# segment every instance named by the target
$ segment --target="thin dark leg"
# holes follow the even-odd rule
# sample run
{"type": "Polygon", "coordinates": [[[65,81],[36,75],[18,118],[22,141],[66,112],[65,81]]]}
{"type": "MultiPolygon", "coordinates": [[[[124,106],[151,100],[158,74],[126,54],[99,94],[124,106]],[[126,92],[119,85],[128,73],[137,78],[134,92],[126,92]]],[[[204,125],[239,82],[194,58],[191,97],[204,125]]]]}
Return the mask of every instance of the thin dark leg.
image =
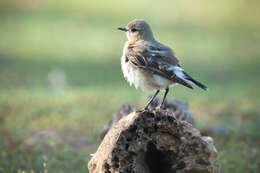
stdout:
{"type": "Polygon", "coordinates": [[[149,106],[152,102],[156,96],[157,96],[160,91],[158,88],[156,92],[153,96],[145,106],[141,111],[147,110],[149,106]]]}
{"type": "Polygon", "coordinates": [[[166,98],[169,91],[169,88],[166,88],[164,96],[162,102],[160,106],[160,108],[163,108],[163,104],[164,104],[166,98]]]}

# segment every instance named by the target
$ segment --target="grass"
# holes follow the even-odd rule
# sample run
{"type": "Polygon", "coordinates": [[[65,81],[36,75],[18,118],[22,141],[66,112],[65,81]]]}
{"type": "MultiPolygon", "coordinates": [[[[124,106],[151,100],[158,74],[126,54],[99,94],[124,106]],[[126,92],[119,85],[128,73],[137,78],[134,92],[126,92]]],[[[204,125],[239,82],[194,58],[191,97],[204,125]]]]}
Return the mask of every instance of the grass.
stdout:
{"type": "Polygon", "coordinates": [[[80,173],[88,171],[86,166],[91,153],[95,152],[98,145],[98,137],[99,133],[122,103],[127,102],[141,108],[145,103],[147,94],[128,86],[122,75],[120,67],[120,59],[123,45],[126,40],[124,35],[116,30],[116,26],[122,26],[134,18],[144,18],[150,22],[154,30],[156,38],[162,42],[174,48],[185,70],[210,87],[210,92],[205,92],[199,89],[191,90],[178,86],[170,91],[170,95],[188,103],[197,121],[197,127],[202,128],[206,126],[222,125],[230,129],[230,133],[226,135],[214,136],[219,155],[218,163],[224,173],[235,172],[258,172],[260,163],[259,150],[260,137],[259,110],[260,99],[259,86],[260,45],[259,20],[255,14],[257,1],[249,5],[243,1],[219,1],[212,4],[206,1],[201,0],[194,4],[182,1],[167,2],[159,4],[152,4],[148,9],[145,1],[140,2],[136,0],[130,2],[72,1],[57,2],[53,1],[11,1],[4,0],[0,4],[0,127],[0,173],[5,172],[53,172],[57,173],[70,172],[80,173]],[[123,8],[114,7],[115,3],[123,8]],[[138,2],[139,8],[135,8],[138,2]]]}

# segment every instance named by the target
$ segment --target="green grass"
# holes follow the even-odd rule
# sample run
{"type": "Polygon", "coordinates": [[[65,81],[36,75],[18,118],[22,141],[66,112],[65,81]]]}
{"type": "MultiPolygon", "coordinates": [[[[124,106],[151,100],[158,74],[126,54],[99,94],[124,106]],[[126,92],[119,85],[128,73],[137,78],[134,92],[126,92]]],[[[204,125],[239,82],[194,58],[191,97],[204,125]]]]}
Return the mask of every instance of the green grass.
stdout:
{"type": "Polygon", "coordinates": [[[121,104],[127,102],[138,107],[143,106],[149,93],[144,93],[129,86],[123,77],[120,66],[120,61],[123,45],[126,40],[124,34],[116,30],[116,27],[125,25],[134,18],[145,18],[151,25],[158,40],[174,48],[185,70],[210,87],[209,93],[199,89],[191,90],[178,86],[170,91],[170,95],[186,102],[190,105],[190,111],[194,114],[199,128],[215,125],[223,125],[230,129],[230,134],[221,136],[213,136],[220,156],[218,161],[223,173],[236,172],[240,173],[249,172],[259,172],[260,156],[259,146],[260,140],[259,108],[260,102],[259,81],[260,51],[260,23],[256,14],[258,1],[247,3],[243,1],[225,1],[211,2],[200,0],[195,4],[187,1],[172,1],[147,5],[147,1],[77,1],[26,1],[22,3],[17,0],[12,1],[3,0],[0,4],[0,151],[0,173],[35,172],[53,172],[58,173],[69,172],[82,173],[88,171],[86,166],[91,153],[95,152],[98,145],[98,135],[102,129],[112,117],[121,104]]]}

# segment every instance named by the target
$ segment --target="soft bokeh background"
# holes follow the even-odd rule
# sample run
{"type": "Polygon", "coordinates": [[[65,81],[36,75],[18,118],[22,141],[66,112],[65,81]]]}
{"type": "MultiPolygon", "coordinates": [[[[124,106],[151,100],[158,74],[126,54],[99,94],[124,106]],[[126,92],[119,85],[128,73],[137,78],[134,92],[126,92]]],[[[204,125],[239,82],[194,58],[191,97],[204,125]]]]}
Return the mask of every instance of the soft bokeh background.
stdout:
{"type": "Polygon", "coordinates": [[[187,0],[163,1],[134,0],[128,1],[112,0],[108,1],[70,0],[59,1],[49,0],[1,0],[0,7],[0,173],[19,172],[53,172],[57,173],[70,172],[79,173],[88,172],[87,163],[90,158],[90,154],[96,150],[98,142],[98,134],[123,102],[127,102],[140,108],[145,104],[148,94],[128,86],[122,75],[120,65],[120,59],[126,36],[115,29],[119,26],[124,26],[131,20],[135,18],[142,18],[150,22],[157,40],[174,48],[186,71],[209,86],[210,92],[205,92],[199,89],[191,90],[178,86],[170,91],[170,95],[188,103],[191,111],[197,120],[197,128],[203,128],[209,126],[222,126],[229,129],[229,133],[214,136],[216,145],[219,152],[219,163],[223,173],[236,172],[260,172],[260,120],[259,116],[260,94],[260,19],[260,1],[254,0],[220,0],[216,1],[200,0],[195,1],[187,0]]]}

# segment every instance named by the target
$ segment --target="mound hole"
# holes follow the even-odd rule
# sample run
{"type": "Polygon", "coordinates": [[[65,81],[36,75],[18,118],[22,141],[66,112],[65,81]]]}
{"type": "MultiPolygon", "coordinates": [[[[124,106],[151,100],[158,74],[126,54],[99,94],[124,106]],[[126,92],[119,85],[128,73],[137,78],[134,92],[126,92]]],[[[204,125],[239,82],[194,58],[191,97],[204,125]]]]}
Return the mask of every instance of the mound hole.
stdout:
{"type": "Polygon", "coordinates": [[[170,171],[170,167],[171,163],[167,159],[166,154],[158,150],[155,145],[151,142],[147,144],[149,145],[148,146],[147,151],[145,155],[145,162],[147,165],[150,171],[150,173],[169,173],[170,171]]]}

